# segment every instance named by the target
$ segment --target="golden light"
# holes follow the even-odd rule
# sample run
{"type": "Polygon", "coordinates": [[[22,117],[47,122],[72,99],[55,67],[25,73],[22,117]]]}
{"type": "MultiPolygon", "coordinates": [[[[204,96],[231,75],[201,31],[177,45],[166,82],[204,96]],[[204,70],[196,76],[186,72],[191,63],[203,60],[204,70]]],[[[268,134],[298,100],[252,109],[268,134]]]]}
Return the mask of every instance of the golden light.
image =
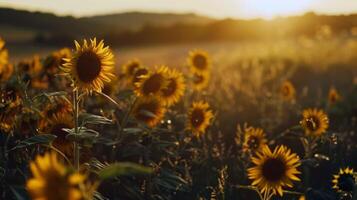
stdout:
{"type": "Polygon", "coordinates": [[[283,15],[293,15],[302,13],[309,9],[313,2],[313,0],[248,0],[250,1],[245,1],[244,4],[245,9],[248,9],[251,14],[270,19],[276,16],[283,15]]]}

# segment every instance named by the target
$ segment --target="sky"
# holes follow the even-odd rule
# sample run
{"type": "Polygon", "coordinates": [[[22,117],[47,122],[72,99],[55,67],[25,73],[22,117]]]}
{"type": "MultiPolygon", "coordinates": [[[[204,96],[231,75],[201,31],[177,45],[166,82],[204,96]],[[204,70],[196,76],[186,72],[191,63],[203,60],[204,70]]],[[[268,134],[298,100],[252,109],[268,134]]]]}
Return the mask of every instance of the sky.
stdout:
{"type": "Polygon", "coordinates": [[[0,7],[9,7],[34,11],[52,12],[58,15],[72,15],[77,17],[113,13],[132,11],[165,12],[186,13],[191,12],[207,16],[218,18],[242,18],[246,19],[257,18],[263,18],[270,19],[279,16],[299,15],[311,11],[323,14],[342,14],[357,13],[357,0],[0,0],[0,7]]]}

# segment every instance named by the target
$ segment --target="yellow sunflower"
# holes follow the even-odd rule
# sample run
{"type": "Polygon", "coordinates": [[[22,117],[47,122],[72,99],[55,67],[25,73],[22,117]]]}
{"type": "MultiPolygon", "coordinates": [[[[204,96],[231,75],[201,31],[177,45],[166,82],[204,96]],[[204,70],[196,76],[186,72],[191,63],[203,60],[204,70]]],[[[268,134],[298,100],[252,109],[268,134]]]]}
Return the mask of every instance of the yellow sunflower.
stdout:
{"type": "Polygon", "coordinates": [[[132,77],[131,78],[131,82],[134,87],[139,83],[141,79],[150,73],[149,69],[145,68],[147,67],[141,66],[139,68],[135,69],[135,70],[132,77]]]}
{"type": "Polygon", "coordinates": [[[167,86],[161,90],[162,94],[162,99],[167,106],[173,105],[173,104],[177,103],[184,94],[185,88],[185,83],[184,79],[183,74],[173,69],[174,70],[169,70],[169,71],[166,78],[168,81],[167,86]]]}
{"type": "Polygon", "coordinates": [[[33,200],[83,200],[83,195],[80,186],[83,185],[86,178],[84,175],[77,173],[70,173],[66,168],[57,158],[56,153],[50,152],[52,153],[47,153],[43,156],[37,156],[35,161],[30,162],[30,167],[33,177],[28,180],[26,184],[26,188],[30,195],[33,200]]]}
{"type": "Polygon", "coordinates": [[[31,60],[27,60],[20,62],[17,69],[18,69],[20,73],[24,73],[28,74],[32,77],[37,75],[42,71],[43,67],[40,56],[38,55],[34,55],[31,60]]]}
{"type": "Polygon", "coordinates": [[[8,51],[9,50],[5,49],[5,44],[4,40],[2,40],[1,36],[0,39],[0,69],[2,65],[4,65],[8,64],[8,51]]]}
{"type": "Polygon", "coordinates": [[[143,75],[138,83],[136,83],[135,92],[138,96],[142,97],[157,96],[161,97],[162,93],[162,89],[166,88],[166,87],[168,83],[167,79],[168,69],[166,66],[162,66],[154,71],[145,75],[143,75]]]}
{"type": "Polygon", "coordinates": [[[66,48],[63,48],[59,50],[54,52],[49,56],[46,58],[44,66],[48,74],[54,75],[58,73],[60,66],[62,66],[64,64],[64,60],[62,59],[70,59],[72,55],[72,53],[70,49],[66,48]]]}
{"type": "Polygon", "coordinates": [[[72,105],[70,101],[65,98],[61,97],[57,97],[52,99],[51,100],[51,101],[45,105],[43,110],[41,114],[42,114],[42,117],[46,119],[50,119],[59,115],[63,115],[68,114],[73,112],[72,109],[72,105]]]}
{"type": "Polygon", "coordinates": [[[333,87],[332,86],[329,90],[328,97],[328,104],[331,105],[335,104],[337,102],[341,99],[341,97],[337,90],[333,87]]]}
{"type": "Polygon", "coordinates": [[[194,135],[199,136],[204,133],[206,129],[210,124],[213,117],[213,114],[209,107],[209,104],[205,102],[201,101],[197,102],[193,102],[193,103],[188,113],[187,122],[187,126],[186,124],[187,129],[191,131],[194,135]]]}
{"type": "Polygon", "coordinates": [[[193,76],[193,89],[199,91],[203,90],[204,89],[208,86],[210,78],[210,73],[208,72],[204,73],[194,73],[193,76]]]}
{"type": "Polygon", "coordinates": [[[348,168],[342,169],[340,169],[338,174],[334,175],[333,174],[333,179],[332,181],[333,185],[333,189],[334,189],[338,192],[344,192],[351,193],[355,190],[354,189],[356,182],[357,177],[356,176],[354,173],[353,169],[346,167],[348,168]]]}
{"type": "Polygon", "coordinates": [[[243,151],[254,151],[254,152],[262,148],[267,142],[266,136],[263,130],[263,129],[251,127],[247,127],[244,132],[244,136],[243,151]]]}
{"type": "Polygon", "coordinates": [[[114,64],[114,57],[109,47],[104,47],[104,43],[102,39],[97,45],[96,37],[92,40],[90,40],[90,45],[85,39],[82,46],[76,41],[75,42],[76,49],[73,56],[69,59],[64,59],[65,63],[61,68],[65,75],[69,75],[72,79],[75,87],[87,93],[94,91],[100,92],[104,86],[104,82],[109,82],[116,76],[113,74],[114,64]]]}
{"type": "Polygon", "coordinates": [[[137,69],[138,69],[142,66],[141,62],[137,59],[133,59],[135,60],[131,60],[124,64],[122,68],[123,68],[123,73],[128,77],[132,77],[137,69]]]}
{"type": "Polygon", "coordinates": [[[32,79],[31,80],[31,87],[35,89],[44,89],[42,90],[48,89],[49,85],[49,80],[48,76],[44,76],[40,77],[36,77],[32,79]]]}
{"type": "Polygon", "coordinates": [[[0,64],[0,82],[5,82],[10,78],[13,73],[14,69],[12,64],[8,63],[3,65],[0,64]]]}
{"type": "Polygon", "coordinates": [[[300,166],[300,162],[299,158],[295,153],[291,153],[291,150],[284,146],[279,146],[275,148],[273,152],[270,149],[266,144],[256,156],[251,158],[252,161],[255,166],[248,169],[248,178],[252,180],[252,185],[257,187],[261,193],[269,196],[273,194],[279,194],[281,197],[283,194],[283,187],[293,187],[292,181],[301,181],[296,175],[301,173],[297,169],[298,166],[300,166]]]}
{"type": "Polygon", "coordinates": [[[192,72],[199,73],[206,72],[209,70],[211,63],[210,57],[206,51],[200,50],[194,50],[189,53],[188,63],[192,72]]]}
{"type": "Polygon", "coordinates": [[[149,127],[153,127],[159,123],[164,116],[166,110],[162,103],[158,98],[154,97],[151,97],[147,98],[141,98],[136,102],[132,111],[132,115],[139,121],[143,122],[149,126],[149,127]]]}
{"type": "Polygon", "coordinates": [[[293,101],[295,100],[296,92],[294,85],[289,81],[284,81],[282,85],[281,84],[280,93],[281,95],[284,100],[289,101],[293,101]]]}
{"type": "Polygon", "coordinates": [[[74,128],[74,124],[72,115],[68,113],[66,114],[61,114],[54,116],[49,119],[44,119],[39,122],[40,133],[45,134],[51,134],[57,136],[53,143],[52,143],[54,147],[55,147],[67,155],[72,155],[73,151],[73,146],[72,142],[66,139],[68,132],[64,131],[63,128],[70,129],[74,128]]]}
{"type": "Polygon", "coordinates": [[[313,109],[305,109],[303,112],[303,118],[300,122],[301,126],[304,128],[306,136],[320,136],[324,133],[325,133],[329,125],[329,121],[328,117],[324,112],[323,110],[313,109]]]}
{"type": "Polygon", "coordinates": [[[16,117],[16,112],[12,112],[6,111],[8,112],[2,112],[2,110],[0,110],[1,111],[0,116],[0,132],[6,133],[10,133],[13,129],[15,125],[16,120],[15,115],[16,117]]]}

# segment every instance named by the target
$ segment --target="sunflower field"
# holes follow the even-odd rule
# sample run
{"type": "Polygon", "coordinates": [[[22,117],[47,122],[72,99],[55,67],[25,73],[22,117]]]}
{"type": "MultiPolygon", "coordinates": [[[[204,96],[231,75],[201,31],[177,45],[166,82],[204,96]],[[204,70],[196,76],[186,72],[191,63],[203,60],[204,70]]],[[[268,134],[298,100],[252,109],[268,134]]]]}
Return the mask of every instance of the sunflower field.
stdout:
{"type": "Polygon", "coordinates": [[[332,37],[329,31],[317,32],[315,37],[301,37],[289,40],[244,43],[228,49],[209,47],[193,47],[165,58],[158,56],[146,63],[139,53],[134,57],[122,59],[120,50],[113,50],[108,43],[98,38],[86,38],[74,42],[71,48],[65,47],[43,55],[10,62],[11,55],[4,40],[0,38],[0,199],[69,200],[128,200],[132,199],[153,200],[221,200],[225,199],[246,200],[306,200],[357,200],[357,36],[351,33],[341,37],[332,37]]]}

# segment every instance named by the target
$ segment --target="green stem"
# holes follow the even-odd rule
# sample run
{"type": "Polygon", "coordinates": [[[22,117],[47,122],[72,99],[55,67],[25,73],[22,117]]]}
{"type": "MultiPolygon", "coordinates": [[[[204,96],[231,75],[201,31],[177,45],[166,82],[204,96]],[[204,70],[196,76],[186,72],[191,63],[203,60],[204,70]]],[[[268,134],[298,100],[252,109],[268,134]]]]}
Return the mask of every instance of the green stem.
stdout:
{"type": "MultiPolygon", "coordinates": [[[[75,132],[76,136],[79,134],[79,125],[78,121],[79,113],[79,101],[78,90],[76,87],[73,92],[73,102],[74,110],[73,108],[74,115],[74,119],[75,125],[74,123],[75,128],[75,132]]],[[[76,138],[75,136],[74,147],[74,165],[76,170],[78,171],[79,169],[79,164],[80,150],[79,145],[77,141],[77,136],[76,138]]]]}

